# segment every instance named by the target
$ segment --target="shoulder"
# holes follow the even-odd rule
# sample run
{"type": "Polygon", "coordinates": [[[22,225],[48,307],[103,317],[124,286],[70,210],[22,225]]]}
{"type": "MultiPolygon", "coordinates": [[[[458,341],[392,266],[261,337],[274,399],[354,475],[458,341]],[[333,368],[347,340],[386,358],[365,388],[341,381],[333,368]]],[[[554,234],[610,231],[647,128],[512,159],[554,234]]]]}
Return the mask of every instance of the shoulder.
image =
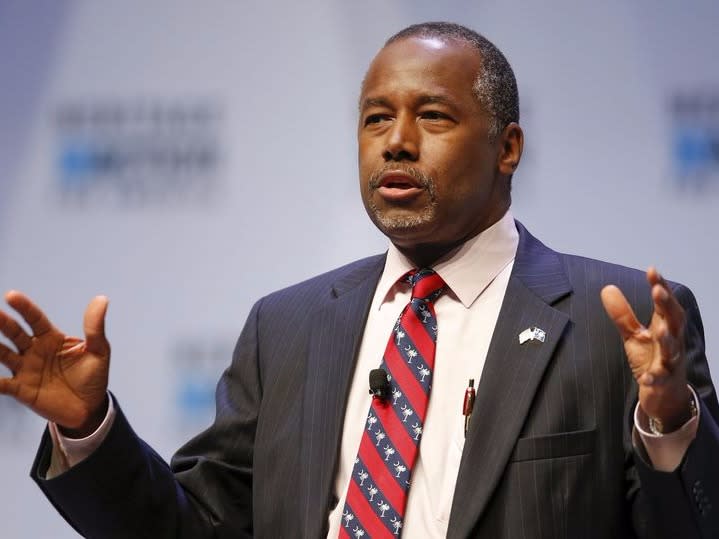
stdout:
{"type": "MultiPolygon", "coordinates": [[[[547,246],[529,232],[520,222],[516,221],[516,225],[519,233],[519,243],[517,253],[517,262],[524,273],[530,272],[561,271],[574,287],[583,285],[602,286],[607,284],[626,285],[648,288],[645,271],[619,264],[583,256],[556,251],[547,246]]],[[[671,287],[681,287],[680,284],[672,282],[671,287]]]]}
{"type": "MultiPolygon", "coordinates": [[[[520,223],[516,223],[520,234],[520,244],[517,255],[518,259],[524,258],[530,261],[521,263],[537,272],[540,268],[536,260],[544,262],[542,269],[549,267],[561,272],[569,284],[574,298],[599,299],[598,295],[603,287],[612,284],[620,288],[634,308],[650,314],[653,305],[645,270],[634,268],[619,264],[578,255],[559,252],[548,247],[528,232],[520,223]],[[546,263],[549,259],[553,263],[546,263]]],[[[690,289],[681,283],[668,280],[668,284],[684,308],[690,310],[697,310],[696,300],[690,289]]]]}
{"type": "MultiPolygon", "coordinates": [[[[592,288],[602,288],[607,285],[613,284],[619,287],[632,303],[632,299],[639,301],[641,295],[650,301],[650,286],[647,280],[647,271],[618,264],[576,255],[562,253],[558,253],[566,270],[568,277],[574,286],[584,286],[592,288]]],[[[696,301],[691,290],[685,285],[667,278],[667,282],[670,288],[682,304],[696,306],[696,301]]]]}
{"type": "Polygon", "coordinates": [[[595,286],[604,286],[608,284],[629,285],[633,287],[648,288],[645,271],[619,264],[573,254],[557,253],[560,258],[570,280],[575,284],[585,284],[595,286]]]}
{"type": "Polygon", "coordinates": [[[378,280],[383,269],[386,255],[382,254],[364,258],[347,264],[271,293],[261,299],[257,304],[262,304],[263,308],[271,308],[278,305],[286,307],[290,304],[303,303],[308,307],[330,299],[347,290],[366,282],[370,279],[378,280]]]}

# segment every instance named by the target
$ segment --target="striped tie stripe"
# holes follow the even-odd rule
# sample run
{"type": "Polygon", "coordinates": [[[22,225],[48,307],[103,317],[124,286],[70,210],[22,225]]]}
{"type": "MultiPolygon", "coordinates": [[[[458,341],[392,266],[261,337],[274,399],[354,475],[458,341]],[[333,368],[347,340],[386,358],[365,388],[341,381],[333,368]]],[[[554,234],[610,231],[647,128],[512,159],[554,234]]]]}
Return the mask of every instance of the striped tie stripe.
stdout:
{"type": "Polygon", "coordinates": [[[340,529],[339,537],[397,537],[401,535],[412,469],[416,460],[429,398],[436,343],[437,326],[433,303],[442,292],[445,285],[441,278],[430,268],[408,273],[405,278],[412,286],[412,298],[401,314],[388,341],[381,366],[391,376],[392,397],[385,401],[373,398],[350,481],[340,529]]]}

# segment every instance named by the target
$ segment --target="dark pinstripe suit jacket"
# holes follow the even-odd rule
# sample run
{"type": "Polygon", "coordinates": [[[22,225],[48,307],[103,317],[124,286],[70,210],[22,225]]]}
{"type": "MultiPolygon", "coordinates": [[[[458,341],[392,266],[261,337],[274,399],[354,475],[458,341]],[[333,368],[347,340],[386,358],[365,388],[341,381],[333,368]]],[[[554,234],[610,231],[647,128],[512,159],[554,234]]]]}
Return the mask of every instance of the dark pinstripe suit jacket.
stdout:
{"type": "MultiPolygon", "coordinates": [[[[687,344],[690,380],[702,399],[698,435],[677,472],[654,473],[631,447],[630,431],[637,392],[617,332],[603,310],[598,293],[605,283],[620,285],[643,322],[649,320],[652,308],[648,286],[642,272],[550,251],[518,224],[521,242],[479,386],[473,421],[466,441],[449,524],[448,537],[517,538],[719,537],[719,411],[703,350],[703,331],[696,303],[689,290],[677,284],[673,288],[688,313],[687,344]],[[532,325],[546,330],[547,341],[519,344],[518,333],[532,325]]],[[[233,361],[218,385],[216,423],[177,452],[170,468],[133,433],[121,411],[106,441],[90,458],[54,480],[43,480],[51,445],[46,433],[31,473],[52,502],[78,531],[90,537],[319,537],[325,536],[327,513],[336,502],[331,491],[337,463],[345,404],[360,337],[385,257],[368,258],[265,297],[254,306],[238,342],[233,361]]]]}

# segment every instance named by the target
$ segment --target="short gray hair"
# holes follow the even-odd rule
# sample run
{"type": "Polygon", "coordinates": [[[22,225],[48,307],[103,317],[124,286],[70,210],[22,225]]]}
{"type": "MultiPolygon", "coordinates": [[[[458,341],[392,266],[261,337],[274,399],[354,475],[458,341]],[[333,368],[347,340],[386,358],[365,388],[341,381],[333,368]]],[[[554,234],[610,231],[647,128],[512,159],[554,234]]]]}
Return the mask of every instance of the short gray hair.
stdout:
{"type": "Polygon", "coordinates": [[[489,134],[492,140],[510,123],[519,121],[519,97],[515,75],[508,61],[501,51],[491,42],[480,34],[459,24],[444,22],[427,22],[409,26],[390,37],[385,43],[385,47],[396,41],[409,37],[436,38],[444,41],[451,40],[463,42],[475,48],[481,55],[481,67],[473,86],[474,93],[481,106],[487,111],[491,118],[489,134]]]}

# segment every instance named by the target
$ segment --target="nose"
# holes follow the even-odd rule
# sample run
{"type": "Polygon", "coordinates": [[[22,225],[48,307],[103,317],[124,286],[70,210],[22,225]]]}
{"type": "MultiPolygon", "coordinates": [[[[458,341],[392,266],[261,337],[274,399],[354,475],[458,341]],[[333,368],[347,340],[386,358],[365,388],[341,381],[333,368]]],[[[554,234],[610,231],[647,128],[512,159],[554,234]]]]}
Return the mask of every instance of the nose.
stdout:
{"type": "Polygon", "coordinates": [[[406,115],[398,115],[392,124],[386,135],[386,144],[383,153],[383,158],[387,161],[416,161],[419,156],[419,135],[416,124],[413,118],[406,115]]]}

